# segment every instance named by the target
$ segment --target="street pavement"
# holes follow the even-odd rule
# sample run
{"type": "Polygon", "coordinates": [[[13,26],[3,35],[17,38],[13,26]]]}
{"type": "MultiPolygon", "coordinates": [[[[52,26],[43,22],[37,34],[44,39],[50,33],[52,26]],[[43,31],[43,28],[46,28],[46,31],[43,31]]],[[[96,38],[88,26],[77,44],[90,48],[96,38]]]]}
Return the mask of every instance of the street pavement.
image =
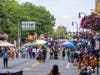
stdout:
{"type": "Polygon", "coordinates": [[[57,60],[49,60],[43,63],[38,64],[38,65],[33,68],[32,67],[30,71],[26,71],[25,70],[24,75],[28,75],[30,73],[37,75],[47,75],[50,70],[51,70],[53,65],[56,64],[59,66],[59,70],[61,73],[61,75],[74,75],[72,74],[77,75],[78,75],[78,73],[77,68],[72,66],[68,69],[66,69],[66,64],[67,64],[66,60],[62,60],[61,59],[57,60]]]}
{"type": "MultiPolygon", "coordinates": [[[[9,64],[7,70],[10,69],[10,70],[13,69],[19,70],[23,70],[23,75],[47,75],[50,70],[51,70],[53,65],[56,64],[59,66],[59,70],[61,73],[61,75],[78,75],[78,73],[77,66],[73,66],[71,63],[69,68],[66,68],[66,66],[68,62],[67,63],[67,58],[66,56],[65,60],[62,60],[61,56],[60,55],[58,60],[50,59],[49,59],[45,62],[40,63],[35,59],[23,58],[25,59],[19,58],[9,59],[9,64]]],[[[0,68],[2,69],[6,69],[4,68],[3,67],[3,62],[1,57],[0,59],[0,68]]],[[[97,74],[93,74],[91,75],[95,75],[97,74]]]]}
{"type": "MultiPolygon", "coordinates": [[[[13,59],[9,59],[8,64],[8,69],[19,69],[23,70],[25,66],[26,67],[29,66],[29,65],[34,63],[38,61],[37,60],[28,58],[16,58],[18,59],[15,58],[13,59]]],[[[3,68],[3,60],[4,59],[0,58],[0,68],[3,68]]]]}
{"type": "MultiPolygon", "coordinates": [[[[64,60],[63,61],[60,57],[58,60],[50,59],[49,59],[45,62],[39,63],[37,60],[33,59],[26,58],[24,59],[20,58],[16,59],[17,58],[13,59],[9,59],[8,68],[7,69],[12,69],[23,70],[23,75],[29,75],[27,74],[34,75],[32,74],[37,75],[47,75],[47,73],[51,70],[53,65],[56,64],[59,66],[59,70],[61,73],[61,75],[67,75],[65,74],[72,75],[75,74],[73,75],[78,75],[77,67],[75,67],[71,65],[69,69],[66,68],[67,62],[67,58],[64,60]]],[[[0,68],[2,69],[6,69],[5,68],[3,68],[3,61],[1,57],[0,59],[0,68]]]]}

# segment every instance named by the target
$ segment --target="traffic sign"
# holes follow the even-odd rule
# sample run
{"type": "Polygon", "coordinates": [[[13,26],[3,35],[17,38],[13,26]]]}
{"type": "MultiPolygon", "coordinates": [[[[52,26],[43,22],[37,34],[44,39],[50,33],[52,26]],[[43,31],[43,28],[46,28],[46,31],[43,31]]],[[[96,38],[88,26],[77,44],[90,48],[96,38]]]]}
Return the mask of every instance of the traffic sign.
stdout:
{"type": "Polygon", "coordinates": [[[22,29],[23,30],[35,30],[35,22],[23,22],[21,23],[22,27],[21,25],[22,29]]]}

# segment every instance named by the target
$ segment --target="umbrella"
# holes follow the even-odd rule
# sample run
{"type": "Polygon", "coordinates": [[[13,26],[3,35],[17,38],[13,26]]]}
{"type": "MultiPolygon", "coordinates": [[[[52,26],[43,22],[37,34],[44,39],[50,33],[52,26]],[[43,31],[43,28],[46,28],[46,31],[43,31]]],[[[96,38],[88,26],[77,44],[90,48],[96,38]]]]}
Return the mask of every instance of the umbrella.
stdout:
{"type": "Polygon", "coordinates": [[[71,40],[69,41],[75,45],[77,42],[76,40],[71,40]]]}
{"type": "Polygon", "coordinates": [[[74,47],[74,44],[68,41],[65,42],[61,44],[67,48],[71,48],[74,47]]]}
{"type": "Polygon", "coordinates": [[[68,43],[70,44],[67,44],[63,45],[67,48],[71,48],[74,47],[74,44],[68,43]]]}
{"type": "Polygon", "coordinates": [[[0,46],[15,46],[15,45],[10,43],[6,41],[1,41],[0,44],[0,46]]]}
{"type": "Polygon", "coordinates": [[[65,42],[63,42],[62,45],[64,45],[72,43],[73,42],[67,41],[65,42]]]}
{"type": "Polygon", "coordinates": [[[25,44],[23,45],[25,46],[34,46],[38,45],[34,42],[29,42],[25,44]]]}

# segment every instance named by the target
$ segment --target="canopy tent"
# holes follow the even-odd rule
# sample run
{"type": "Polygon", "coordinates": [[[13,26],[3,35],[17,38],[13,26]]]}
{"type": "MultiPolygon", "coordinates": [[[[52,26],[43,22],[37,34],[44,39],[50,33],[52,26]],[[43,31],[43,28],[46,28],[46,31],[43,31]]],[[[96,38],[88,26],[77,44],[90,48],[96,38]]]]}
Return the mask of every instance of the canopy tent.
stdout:
{"type": "Polygon", "coordinates": [[[23,45],[25,46],[34,46],[38,45],[34,42],[29,42],[25,44],[23,45]]]}
{"type": "Polygon", "coordinates": [[[47,40],[49,38],[44,37],[40,38],[43,40],[47,40]]]}
{"type": "Polygon", "coordinates": [[[1,41],[0,44],[0,46],[7,46],[14,47],[15,45],[10,43],[6,41],[1,41]]]}
{"type": "Polygon", "coordinates": [[[42,45],[47,43],[47,41],[43,40],[36,40],[36,44],[42,44],[42,45]]]}

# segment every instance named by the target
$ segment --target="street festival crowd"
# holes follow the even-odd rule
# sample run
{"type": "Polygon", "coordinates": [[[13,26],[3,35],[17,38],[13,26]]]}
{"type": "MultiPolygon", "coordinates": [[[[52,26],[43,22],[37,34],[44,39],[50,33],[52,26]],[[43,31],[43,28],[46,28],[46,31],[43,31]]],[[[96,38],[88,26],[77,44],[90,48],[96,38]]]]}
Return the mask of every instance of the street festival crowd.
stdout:
{"type": "Polygon", "coordinates": [[[18,50],[15,46],[12,50],[10,47],[0,47],[0,57],[3,57],[4,61],[3,63],[5,64],[2,66],[7,67],[8,67],[8,59],[11,58],[9,59],[20,58],[26,58],[35,59],[39,61],[41,64],[41,62],[45,62],[48,56],[47,53],[48,51],[49,53],[49,59],[59,60],[59,55],[61,55],[63,60],[65,60],[65,56],[67,56],[68,60],[67,58],[68,63],[66,67],[67,69],[68,67],[68,66],[70,63],[74,65],[72,66],[76,66],[79,72],[79,75],[87,75],[87,73],[90,74],[95,72],[95,68],[97,64],[96,61],[96,52],[93,47],[92,47],[87,46],[86,48],[86,44],[84,45],[78,44],[80,45],[75,44],[77,45],[73,45],[75,46],[71,48],[72,47],[67,48],[61,45],[62,41],[59,45],[59,42],[55,41],[49,41],[46,45],[42,45],[36,46],[25,47],[20,50],[18,50]],[[49,51],[48,50],[49,48],[49,51]]]}

